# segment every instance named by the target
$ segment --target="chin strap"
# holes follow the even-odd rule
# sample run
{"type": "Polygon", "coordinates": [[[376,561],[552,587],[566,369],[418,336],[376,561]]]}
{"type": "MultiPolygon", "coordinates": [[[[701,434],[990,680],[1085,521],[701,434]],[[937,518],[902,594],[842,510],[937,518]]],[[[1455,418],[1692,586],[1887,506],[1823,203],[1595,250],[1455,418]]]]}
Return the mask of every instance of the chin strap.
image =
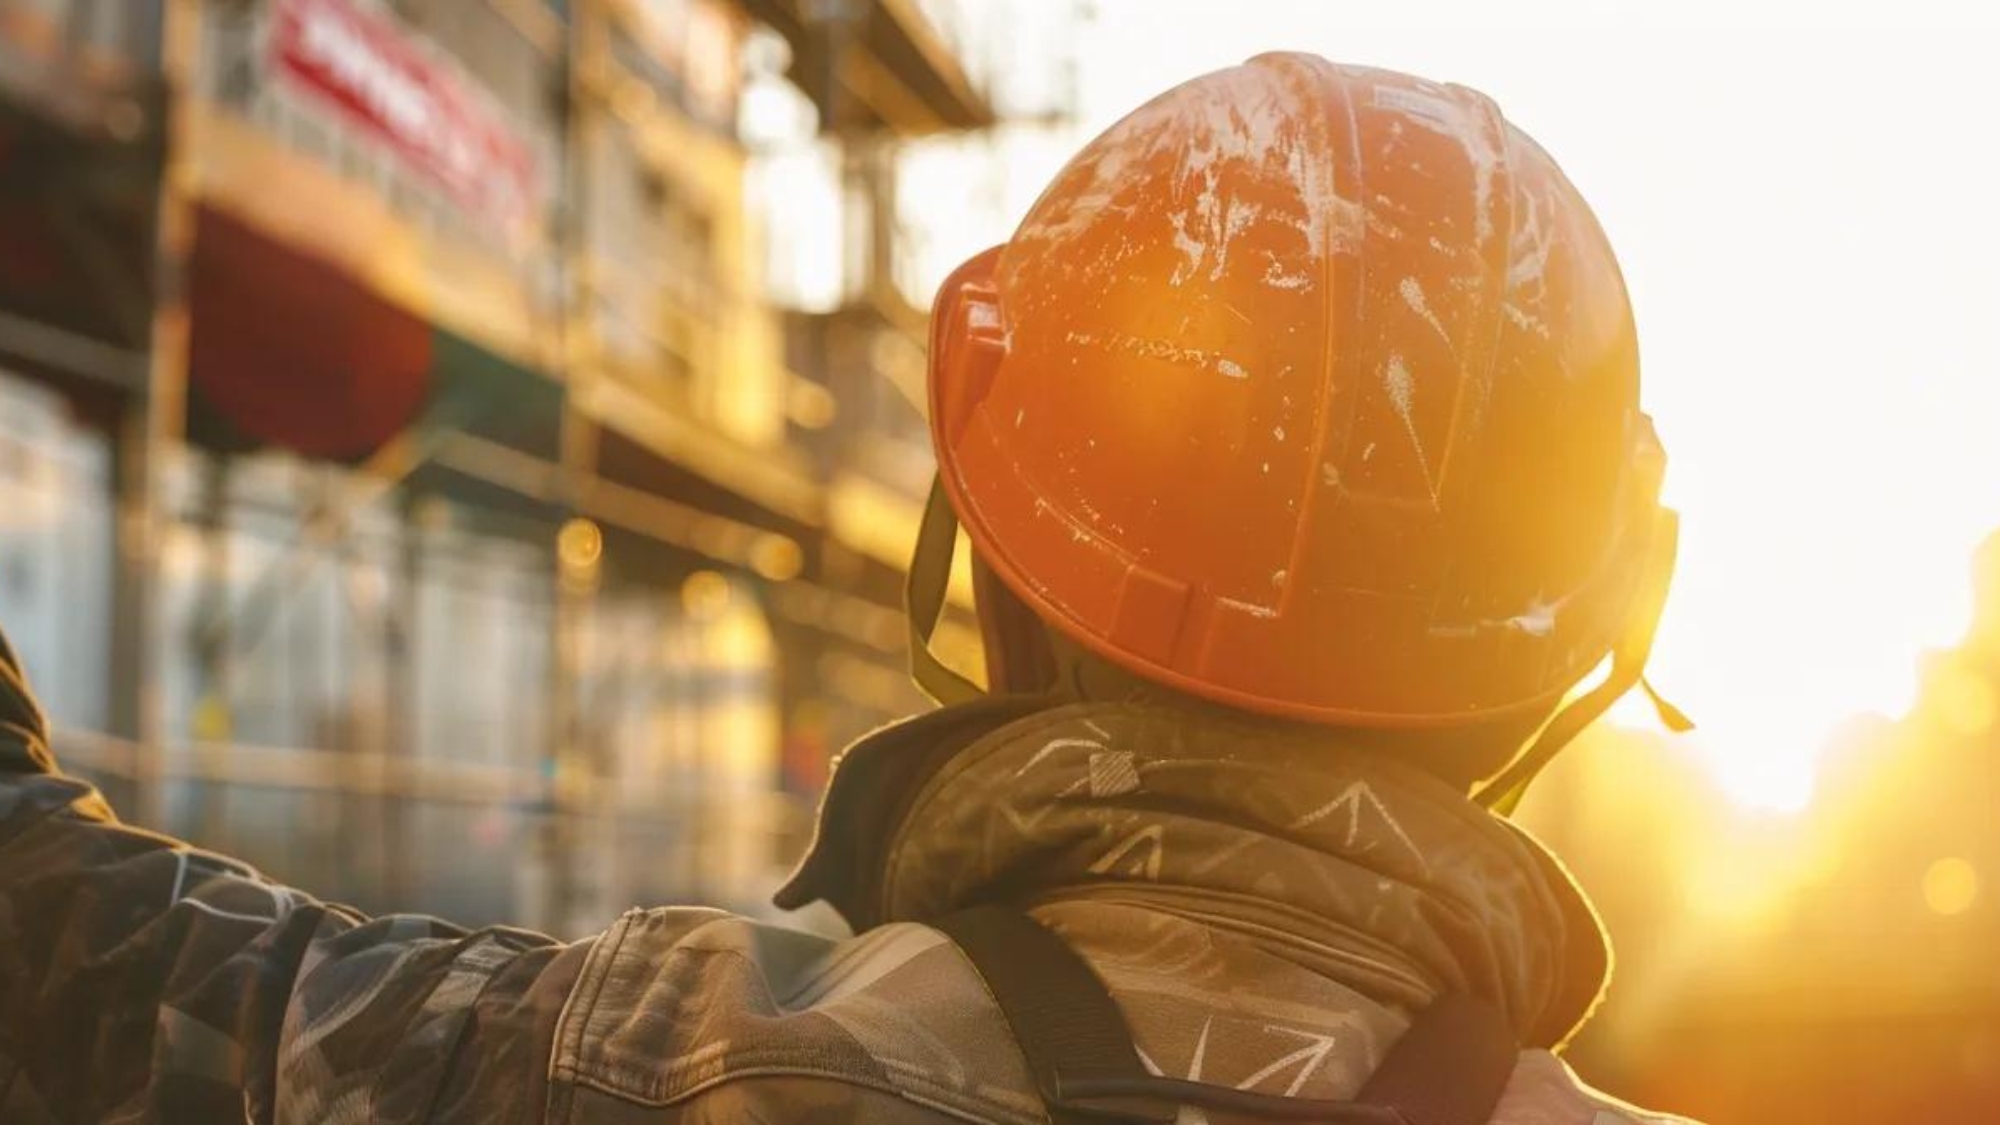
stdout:
{"type": "Polygon", "coordinates": [[[1626,631],[1613,650],[1611,670],[1602,683],[1558,709],[1520,756],[1510,766],[1473,794],[1474,801],[1504,816],[1514,812],[1529,785],[1553,757],[1634,686],[1642,687],[1668,729],[1679,733],[1693,729],[1693,722],[1680,710],[1660,697],[1644,676],[1668,590],[1677,550],[1678,514],[1667,508],[1658,511],[1645,567],[1626,631]]]}
{"type": "Polygon", "coordinates": [[[912,675],[919,687],[941,706],[962,703],[985,697],[984,689],[943,662],[930,645],[947,598],[959,526],[940,477],[933,481],[906,582],[905,605],[909,631],[908,643],[912,675]]]}
{"type": "Polygon", "coordinates": [[[1695,723],[1684,711],[1663,697],[1649,680],[1642,676],[1639,682],[1639,686],[1654,707],[1657,716],[1670,733],[1686,733],[1695,729],[1695,723]]]}

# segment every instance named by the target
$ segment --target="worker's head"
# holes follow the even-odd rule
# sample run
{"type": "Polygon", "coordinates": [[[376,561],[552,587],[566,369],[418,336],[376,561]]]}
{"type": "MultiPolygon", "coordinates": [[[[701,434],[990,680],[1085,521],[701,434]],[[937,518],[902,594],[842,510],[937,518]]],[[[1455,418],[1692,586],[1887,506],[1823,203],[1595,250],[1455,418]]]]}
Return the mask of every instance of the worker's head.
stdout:
{"type": "MultiPolygon", "coordinates": [[[[1207,703],[1284,720],[1371,731],[1498,731],[1516,747],[1607,654],[1619,656],[1609,689],[1593,695],[1592,713],[1637,679],[1672,566],[1673,519],[1657,504],[1664,456],[1638,400],[1637,337],[1616,259],[1588,207],[1548,155],[1475,91],[1284,53],[1195,79],[1154,99],[1089,144],[1057,176],[1008,243],[971,259],[944,284],[934,312],[929,392],[940,485],[914,572],[913,618],[927,636],[953,517],[967,532],[982,570],[980,609],[993,691],[1045,690],[1092,664],[1207,703]]],[[[918,667],[948,695],[955,687],[923,652],[918,667]]]]}

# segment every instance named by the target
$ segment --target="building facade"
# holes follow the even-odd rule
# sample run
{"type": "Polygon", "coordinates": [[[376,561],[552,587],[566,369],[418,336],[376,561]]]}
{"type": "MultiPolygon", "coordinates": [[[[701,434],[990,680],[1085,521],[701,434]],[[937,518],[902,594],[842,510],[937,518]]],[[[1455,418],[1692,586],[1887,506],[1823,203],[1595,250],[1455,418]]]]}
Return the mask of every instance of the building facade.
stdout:
{"type": "MultiPolygon", "coordinates": [[[[755,912],[804,839],[830,753],[853,735],[921,705],[904,674],[900,578],[928,471],[920,407],[923,315],[882,282],[893,251],[894,153],[911,139],[993,125],[964,45],[902,0],[468,0],[39,0],[0,7],[0,615],[49,701],[66,762],[97,777],[129,816],[255,860],[279,877],[368,908],[410,907],[579,932],[634,901],[706,901],[755,912]],[[756,57],[809,113],[809,142],[840,152],[841,245],[860,282],[834,311],[787,312],[765,287],[742,104],[756,57]]],[[[976,661],[962,588],[949,621],[961,660],[976,661]]]]}

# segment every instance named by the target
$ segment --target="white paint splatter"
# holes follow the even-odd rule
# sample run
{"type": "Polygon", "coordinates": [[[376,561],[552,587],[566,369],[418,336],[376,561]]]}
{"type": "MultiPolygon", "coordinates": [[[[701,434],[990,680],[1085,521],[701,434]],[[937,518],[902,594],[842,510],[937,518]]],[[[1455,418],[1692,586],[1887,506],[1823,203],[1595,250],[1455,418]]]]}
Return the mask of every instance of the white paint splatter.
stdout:
{"type": "Polygon", "coordinates": [[[1435,508],[1439,500],[1437,486],[1432,474],[1424,448],[1414,422],[1414,378],[1400,353],[1391,353],[1384,370],[1384,383],[1392,404],[1403,423],[1432,502],[1435,508]]]}
{"type": "Polygon", "coordinates": [[[1555,625],[1555,606],[1538,602],[1532,605],[1523,614],[1507,619],[1506,624],[1510,627],[1532,636],[1545,637],[1552,633],[1555,625]]]}
{"type": "MultiPolygon", "coordinates": [[[[1303,113],[1293,85],[1279,66],[1267,63],[1233,68],[1155,99],[1095,140],[1073,159],[1019,229],[1014,240],[1020,247],[1068,241],[1106,221],[1125,222],[1140,218],[1135,193],[1156,182],[1162,171],[1182,209],[1171,217],[1173,244],[1183,257],[1174,277],[1183,282],[1204,272],[1219,278],[1233,240],[1265,217],[1304,229],[1313,222],[1317,193],[1332,191],[1332,166],[1312,120],[1303,113]],[[1232,183],[1248,166],[1252,178],[1267,183],[1289,168],[1306,173],[1292,178],[1295,198],[1281,202],[1231,190],[1232,183]]],[[[1080,265],[1083,273],[1097,277],[1113,267],[1132,242],[1123,239],[1120,252],[1080,265]]],[[[1323,240],[1314,238],[1305,250],[1317,257],[1323,240]]]]}
{"type": "Polygon", "coordinates": [[[1399,282],[1399,291],[1405,303],[1428,323],[1447,344],[1455,347],[1451,338],[1428,305],[1425,295],[1419,282],[1413,277],[1406,276],[1399,282]]]}
{"type": "Polygon", "coordinates": [[[1471,105],[1461,98],[1474,95],[1421,92],[1381,84],[1374,89],[1373,102],[1376,107],[1392,110],[1436,133],[1457,140],[1474,172],[1474,208],[1477,239],[1482,242],[1492,236],[1492,186],[1501,155],[1487,129],[1489,115],[1483,98],[1471,105]]]}
{"type": "Polygon", "coordinates": [[[1222,231],[1217,247],[1214,264],[1208,276],[1210,280],[1219,280],[1226,266],[1229,251],[1237,239],[1261,213],[1262,208],[1233,197],[1229,202],[1222,220],[1222,231]]]}
{"type": "MultiPolygon", "coordinates": [[[[1314,264],[1329,254],[1357,254],[1368,232],[1392,239],[1402,236],[1392,225],[1372,220],[1360,203],[1337,194],[1335,158],[1316,113],[1298,94],[1297,62],[1276,57],[1224,71],[1169,93],[1135,112],[1084,149],[1068,166],[1023,223],[1014,240],[1022,250],[1069,241],[1105,223],[1141,220],[1137,206],[1139,186],[1163,183],[1177,205],[1141,243],[1171,245],[1175,251],[1173,283],[1220,279],[1245,236],[1267,243],[1272,228],[1291,228],[1301,245],[1271,252],[1261,278],[1280,291],[1306,289],[1317,275],[1314,264]]],[[[1075,267],[1083,276],[1108,277],[1135,242],[1121,237],[1117,250],[1075,267]]]]}
{"type": "Polygon", "coordinates": [[[1225,597],[1217,597],[1217,606],[1233,612],[1239,612],[1251,617],[1268,620],[1279,616],[1276,608],[1225,597]]]}
{"type": "Polygon", "coordinates": [[[1412,422],[1413,415],[1414,379],[1400,353],[1391,353],[1384,370],[1384,383],[1392,404],[1399,415],[1407,424],[1412,422]]]}
{"type": "Polygon", "coordinates": [[[1517,327],[1524,331],[1531,331],[1545,339],[1549,338],[1549,331],[1546,325],[1538,318],[1530,316],[1511,302],[1502,302],[1501,313],[1517,327]]]}
{"type": "Polygon", "coordinates": [[[1275,440],[1281,443],[1286,440],[1286,432],[1282,426],[1273,427],[1273,436],[1275,440]]]}
{"type": "Polygon", "coordinates": [[[1283,290],[1295,290],[1303,288],[1311,283],[1311,276],[1304,272],[1293,273],[1286,270],[1277,255],[1265,251],[1268,262],[1262,281],[1271,288],[1283,290]]]}
{"type": "Polygon", "coordinates": [[[1506,279],[1509,290],[1538,303],[1544,293],[1544,276],[1555,239],[1552,227],[1545,212],[1547,202],[1523,192],[1517,194],[1517,215],[1510,238],[1508,267],[1506,279]],[[1520,292],[1531,285],[1533,290],[1524,294],[1520,292]]]}
{"type": "Polygon", "coordinates": [[[1229,253],[1236,240],[1262,212],[1262,207],[1232,195],[1225,200],[1218,192],[1220,173],[1212,162],[1199,169],[1204,185],[1191,211],[1184,209],[1171,217],[1175,245],[1185,258],[1176,268],[1169,282],[1177,286],[1199,274],[1205,264],[1207,280],[1219,280],[1226,267],[1229,253]],[[1188,228],[1191,219],[1198,225],[1199,237],[1190,233],[1188,228]]]}
{"type": "Polygon", "coordinates": [[[1101,336],[1094,333],[1071,331],[1066,334],[1067,341],[1086,347],[1096,347],[1162,361],[1185,367],[1210,368],[1229,378],[1244,379],[1249,374],[1241,365],[1212,351],[1179,345],[1165,339],[1139,336],[1114,331],[1101,336]]]}
{"type": "Polygon", "coordinates": [[[1399,241],[1405,237],[1404,231],[1398,226],[1381,217],[1380,213],[1371,207],[1365,210],[1365,226],[1368,233],[1374,234],[1392,241],[1399,241]]]}
{"type": "Polygon", "coordinates": [[[1309,152],[1306,144],[1297,144],[1287,153],[1286,172],[1303,211],[1303,221],[1295,224],[1305,236],[1308,256],[1316,260],[1328,253],[1352,253],[1359,245],[1358,232],[1363,228],[1357,221],[1361,207],[1358,202],[1346,199],[1336,193],[1332,162],[1327,152],[1317,148],[1309,152]]]}
{"type": "Polygon", "coordinates": [[[1188,215],[1184,212],[1172,216],[1174,246],[1184,255],[1184,261],[1177,266],[1171,278],[1171,283],[1177,286],[1198,270],[1207,250],[1206,243],[1189,235],[1187,227],[1188,215]]]}

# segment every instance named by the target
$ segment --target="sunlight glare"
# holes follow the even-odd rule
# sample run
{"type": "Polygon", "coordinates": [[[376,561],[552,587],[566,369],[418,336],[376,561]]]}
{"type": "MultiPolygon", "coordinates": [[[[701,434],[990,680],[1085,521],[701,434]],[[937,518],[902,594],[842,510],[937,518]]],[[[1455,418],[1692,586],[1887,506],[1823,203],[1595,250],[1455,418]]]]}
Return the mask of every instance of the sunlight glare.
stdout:
{"type": "MultiPolygon", "coordinates": [[[[1173,82],[1280,47],[1460,81],[1483,90],[1553,154],[1591,202],[1619,253],[1641,327],[1646,402],[1670,454],[1665,498],[1683,513],[1681,561],[1652,665],[1652,682],[1700,725],[1676,741],[1731,801],[1749,809],[1798,810],[1811,800],[1832,733],[1855,715],[1903,716],[1914,702],[1920,658],[1962,636],[1971,609],[1966,559],[2000,521],[2000,447],[1989,431],[2000,410],[2000,335],[1968,331],[2000,304],[2000,209],[1990,205],[1997,170],[1990,147],[1967,144],[1955,117],[1929,110],[1989,99],[1979,38],[1867,26],[1866,12],[1823,23],[1754,18],[1725,32],[1674,7],[1627,18],[1565,0],[1511,6],[1497,28],[1490,6],[1463,0],[1333,11],[1316,0],[1271,0],[1215,21],[1191,0],[1099,0],[1100,18],[1084,31],[1079,127],[988,141],[1010,174],[979,200],[948,184],[970,152],[941,155],[905,198],[912,223],[930,232],[920,273],[933,281],[965,255],[1003,239],[1046,175],[1082,140],[1173,82]],[[1893,229],[1856,231],[1855,215],[1893,214],[1893,229]]],[[[1613,720],[1656,730],[1641,701],[1615,710],[1613,720]]]]}

